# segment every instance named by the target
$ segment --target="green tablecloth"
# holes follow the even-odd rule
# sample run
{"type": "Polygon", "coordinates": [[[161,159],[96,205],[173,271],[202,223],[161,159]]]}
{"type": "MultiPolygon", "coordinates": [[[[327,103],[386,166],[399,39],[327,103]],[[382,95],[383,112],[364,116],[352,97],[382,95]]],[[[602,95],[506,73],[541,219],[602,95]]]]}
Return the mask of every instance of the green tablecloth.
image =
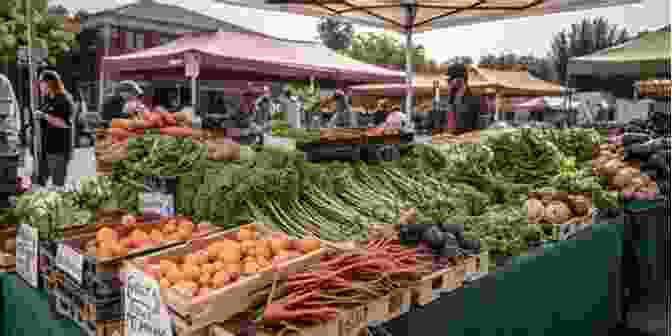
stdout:
{"type": "Polygon", "coordinates": [[[478,281],[471,287],[466,287],[444,295],[434,303],[411,312],[389,323],[387,329],[395,336],[413,335],[468,336],[568,336],[589,336],[605,334],[607,329],[620,322],[622,298],[620,273],[624,238],[624,220],[622,216],[617,222],[593,225],[592,229],[577,236],[576,240],[564,241],[544,250],[541,255],[521,257],[505,269],[478,281]]]}
{"type": "Polygon", "coordinates": [[[47,295],[44,291],[38,291],[32,288],[14,273],[5,273],[0,275],[0,336],[77,336],[81,335],[80,329],[72,322],[66,319],[58,320],[53,319],[50,312],[47,295]]]}
{"type": "MultiPolygon", "coordinates": [[[[623,250],[624,222],[594,225],[592,230],[576,240],[562,242],[549,249],[539,256],[527,256],[518,260],[505,271],[497,272],[480,286],[458,290],[459,294],[442,298],[434,303],[405,315],[399,320],[390,322],[390,330],[394,336],[412,335],[515,336],[536,335],[553,336],[589,336],[601,334],[613,321],[620,304],[619,294],[621,261],[623,250]]],[[[0,275],[0,336],[71,336],[80,335],[80,331],[72,322],[65,320],[53,320],[50,315],[47,295],[30,288],[14,274],[0,275]]]]}

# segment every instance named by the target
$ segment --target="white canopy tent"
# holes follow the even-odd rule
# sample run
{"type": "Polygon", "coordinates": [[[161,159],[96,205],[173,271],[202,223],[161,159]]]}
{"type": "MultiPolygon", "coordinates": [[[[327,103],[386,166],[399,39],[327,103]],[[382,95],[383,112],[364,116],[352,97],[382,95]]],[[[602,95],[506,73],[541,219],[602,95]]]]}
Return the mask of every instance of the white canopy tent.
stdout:
{"type": "Polygon", "coordinates": [[[357,24],[393,30],[406,34],[406,85],[406,111],[410,112],[412,108],[412,95],[413,71],[411,59],[413,33],[445,28],[503,20],[584,10],[603,7],[619,6],[640,3],[642,0],[214,0],[220,3],[263,10],[275,11],[316,17],[331,16],[342,16],[357,24]]]}

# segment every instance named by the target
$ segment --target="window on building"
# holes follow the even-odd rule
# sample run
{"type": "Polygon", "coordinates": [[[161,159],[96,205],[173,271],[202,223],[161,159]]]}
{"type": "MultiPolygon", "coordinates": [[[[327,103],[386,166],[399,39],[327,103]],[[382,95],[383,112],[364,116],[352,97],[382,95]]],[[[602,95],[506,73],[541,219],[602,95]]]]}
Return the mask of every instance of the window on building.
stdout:
{"type": "Polygon", "coordinates": [[[126,36],[126,48],[129,49],[144,49],[145,45],[144,37],[144,33],[143,32],[139,32],[129,31],[126,36]]]}
{"type": "Polygon", "coordinates": [[[161,45],[166,44],[172,42],[175,38],[172,36],[165,35],[161,35],[160,39],[160,43],[161,45]]]}

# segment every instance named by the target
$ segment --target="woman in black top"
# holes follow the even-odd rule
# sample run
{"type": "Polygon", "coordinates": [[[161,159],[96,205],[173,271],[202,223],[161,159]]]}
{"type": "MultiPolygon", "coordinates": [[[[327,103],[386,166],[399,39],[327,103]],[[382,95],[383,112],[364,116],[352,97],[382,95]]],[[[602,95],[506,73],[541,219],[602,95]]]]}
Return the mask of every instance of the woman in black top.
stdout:
{"type": "Polygon", "coordinates": [[[44,153],[43,159],[46,160],[45,165],[39,165],[47,169],[42,173],[45,180],[51,177],[53,185],[60,187],[64,187],[67,174],[67,168],[72,156],[73,146],[71,137],[72,127],[72,117],[74,113],[74,103],[70,94],[65,90],[64,85],[57,73],[50,71],[45,71],[40,78],[46,91],[47,97],[47,102],[41,111],[36,111],[36,116],[41,119],[42,139],[42,149],[44,153]]]}

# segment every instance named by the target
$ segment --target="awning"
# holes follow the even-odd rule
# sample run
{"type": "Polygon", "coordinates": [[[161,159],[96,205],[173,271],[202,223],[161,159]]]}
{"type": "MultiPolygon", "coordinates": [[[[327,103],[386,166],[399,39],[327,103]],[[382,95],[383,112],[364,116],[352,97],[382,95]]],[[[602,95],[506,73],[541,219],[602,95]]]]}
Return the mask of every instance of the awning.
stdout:
{"type": "Polygon", "coordinates": [[[670,61],[671,57],[670,52],[671,47],[669,31],[662,30],[654,32],[649,32],[640,37],[617,46],[601,50],[590,55],[570,59],[568,66],[568,74],[573,75],[617,75],[647,77],[670,72],[670,61]]]}
{"type": "Polygon", "coordinates": [[[272,11],[277,11],[315,17],[332,16],[339,16],[347,18],[357,24],[393,30],[404,33],[410,30],[414,32],[421,32],[436,29],[518,18],[592,9],[602,7],[618,6],[639,3],[637,0],[500,0],[494,1],[476,0],[390,0],[386,1],[376,0],[215,0],[220,3],[272,11]],[[406,23],[405,7],[414,8],[414,17],[410,25],[406,23]]]}
{"type": "MultiPolygon", "coordinates": [[[[491,95],[500,94],[506,96],[561,96],[569,89],[556,84],[531,77],[527,70],[498,70],[477,66],[469,66],[469,87],[474,95],[491,95]]],[[[372,84],[370,85],[360,85],[351,87],[352,95],[397,96],[405,95],[405,84],[372,84]]],[[[433,95],[434,81],[438,81],[440,86],[441,94],[448,94],[446,78],[442,75],[426,75],[418,74],[413,85],[416,95],[421,96],[433,95]]]]}
{"type": "Polygon", "coordinates": [[[305,79],[312,77],[319,79],[327,79],[351,83],[374,82],[403,82],[405,77],[403,73],[371,65],[350,59],[335,52],[320,44],[311,42],[300,42],[277,39],[263,35],[232,32],[218,32],[184,37],[168,44],[124,55],[103,58],[103,70],[114,77],[165,79],[184,78],[184,56],[189,53],[198,54],[200,61],[200,79],[224,80],[305,79]]]}

